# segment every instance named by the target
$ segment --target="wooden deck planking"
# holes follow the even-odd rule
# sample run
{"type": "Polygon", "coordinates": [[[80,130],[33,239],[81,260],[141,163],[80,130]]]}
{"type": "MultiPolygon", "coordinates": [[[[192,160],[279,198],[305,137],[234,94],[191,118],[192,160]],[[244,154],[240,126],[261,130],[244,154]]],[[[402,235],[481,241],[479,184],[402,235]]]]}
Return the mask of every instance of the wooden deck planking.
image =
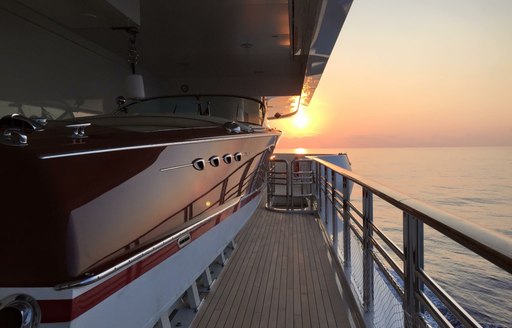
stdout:
{"type": "MultiPolygon", "coordinates": [[[[265,264],[261,262],[265,252],[265,248],[269,245],[261,238],[256,242],[256,246],[251,251],[251,256],[249,259],[249,265],[245,266],[248,271],[244,276],[249,278],[246,282],[245,288],[239,288],[232,307],[230,311],[230,315],[224,326],[231,327],[241,327],[248,305],[251,299],[246,297],[256,292],[254,289],[255,280],[260,268],[265,264]]],[[[269,234],[270,225],[264,225],[262,232],[263,235],[269,234]]]]}
{"type": "Polygon", "coordinates": [[[236,238],[238,246],[194,320],[192,327],[350,327],[348,319],[348,307],[341,298],[328,257],[328,247],[314,216],[301,214],[285,214],[267,211],[259,207],[255,214],[236,238]]]}
{"type": "Polygon", "coordinates": [[[279,241],[279,237],[282,221],[277,221],[276,213],[269,213],[271,219],[275,220],[274,225],[275,229],[274,234],[271,239],[272,243],[272,248],[270,260],[266,264],[266,268],[268,268],[268,279],[262,283],[265,287],[264,292],[257,301],[257,307],[252,319],[251,324],[252,327],[266,327],[268,324],[268,318],[270,311],[274,282],[276,274],[277,258],[279,247],[274,247],[279,241]]]}
{"type": "MultiPolygon", "coordinates": [[[[241,297],[243,290],[246,286],[245,281],[245,272],[251,272],[252,268],[251,262],[254,262],[254,257],[256,254],[255,249],[257,249],[260,243],[265,242],[262,240],[255,240],[254,243],[245,243],[244,252],[246,256],[245,256],[235,263],[236,265],[231,278],[226,280],[222,287],[224,287],[226,296],[220,298],[216,308],[218,316],[215,316],[211,323],[222,328],[225,324],[230,312],[236,313],[236,310],[232,309],[238,304],[234,300],[241,297]]],[[[257,226],[250,230],[259,229],[258,232],[263,232],[264,233],[266,226],[262,225],[263,226],[257,226]]]]}
{"type": "MultiPolygon", "coordinates": [[[[246,327],[250,325],[251,316],[252,312],[251,309],[254,308],[257,297],[261,283],[261,277],[263,274],[262,270],[259,269],[263,267],[267,257],[267,251],[269,247],[268,243],[264,243],[259,253],[256,261],[249,278],[248,285],[243,295],[244,297],[241,301],[238,309],[239,315],[237,315],[233,325],[231,325],[227,322],[226,326],[242,327],[246,327]],[[248,295],[255,295],[251,298],[246,299],[248,295]]],[[[272,235],[271,228],[272,230],[272,226],[268,225],[264,230],[264,234],[268,234],[272,235]]]]}
{"type": "MultiPolygon", "coordinates": [[[[324,273],[325,267],[323,262],[320,257],[314,256],[316,272],[318,275],[318,283],[319,283],[324,313],[326,322],[321,324],[324,327],[336,327],[336,322],[334,318],[334,311],[332,311],[332,306],[330,302],[329,291],[333,289],[337,290],[334,281],[327,281],[327,279],[321,279],[326,277],[324,273]]],[[[313,254],[320,251],[318,245],[314,243],[310,240],[313,254]]],[[[326,267],[330,270],[329,266],[326,267]]]]}
{"type": "Polygon", "coordinates": [[[311,282],[308,283],[307,270],[304,269],[307,263],[307,259],[305,250],[303,241],[307,240],[306,239],[304,223],[302,219],[297,226],[298,233],[297,248],[303,250],[299,253],[298,260],[298,264],[299,268],[293,268],[299,271],[300,296],[301,312],[301,321],[303,327],[312,327],[311,319],[312,317],[310,307],[310,298],[308,294],[308,286],[311,285],[311,282]]]}
{"type": "Polygon", "coordinates": [[[316,248],[314,244],[316,240],[311,240],[311,226],[309,222],[305,222],[306,236],[305,242],[308,256],[308,263],[306,268],[310,268],[307,272],[309,271],[312,283],[310,290],[311,290],[311,299],[313,302],[312,307],[315,312],[316,316],[316,322],[312,322],[312,326],[327,327],[327,321],[326,308],[324,305],[324,300],[322,296],[321,284],[320,283],[321,277],[318,272],[318,266],[316,262],[316,248]]]}

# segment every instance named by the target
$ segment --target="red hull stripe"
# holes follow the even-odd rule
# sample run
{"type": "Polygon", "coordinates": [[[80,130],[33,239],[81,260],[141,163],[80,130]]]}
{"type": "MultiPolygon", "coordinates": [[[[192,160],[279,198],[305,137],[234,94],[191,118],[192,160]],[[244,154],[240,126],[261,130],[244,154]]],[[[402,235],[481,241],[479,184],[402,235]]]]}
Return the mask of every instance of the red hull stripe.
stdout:
{"type": "MultiPolygon", "coordinates": [[[[41,323],[46,323],[67,322],[72,320],[91,309],[113,294],[129,284],[179,251],[177,241],[168,245],[162,249],[111,277],[97,286],[73,299],[55,300],[38,300],[42,316],[41,323]]],[[[191,231],[192,240],[196,239],[237,211],[242,207],[255,198],[261,192],[255,192],[236,205],[225,210],[191,231]]]]}

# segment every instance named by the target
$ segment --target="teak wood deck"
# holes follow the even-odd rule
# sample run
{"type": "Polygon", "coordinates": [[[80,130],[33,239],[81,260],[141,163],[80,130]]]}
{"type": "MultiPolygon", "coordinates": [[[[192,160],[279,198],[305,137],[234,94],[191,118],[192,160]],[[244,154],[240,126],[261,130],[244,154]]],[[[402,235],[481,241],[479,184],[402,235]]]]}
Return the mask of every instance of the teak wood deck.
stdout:
{"type": "Polygon", "coordinates": [[[237,247],[200,309],[191,327],[348,327],[353,326],[347,303],[342,298],[335,279],[335,273],[328,256],[329,250],[323,234],[314,216],[305,214],[293,214],[272,212],[260,207],[236,238],[237,247]]]}

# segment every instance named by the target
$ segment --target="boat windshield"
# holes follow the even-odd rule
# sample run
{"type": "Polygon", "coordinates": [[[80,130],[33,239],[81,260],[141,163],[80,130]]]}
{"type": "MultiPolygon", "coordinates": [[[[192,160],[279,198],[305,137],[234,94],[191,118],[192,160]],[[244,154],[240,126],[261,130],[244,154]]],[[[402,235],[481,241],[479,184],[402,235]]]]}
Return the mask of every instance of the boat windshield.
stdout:
{"type": "Polygon", "coordinates": [[[154,115],[163,116],[207,116],[221,118],[229,120],[258,125],[262,125],[264,120],[265,110],[264,104],[256,99],[232,96],[174,96],[170,97],[153,98],[129,104],[118,109],[115,114],[119,115],[128,114],[132,114],[154,116],[154,115]]]}

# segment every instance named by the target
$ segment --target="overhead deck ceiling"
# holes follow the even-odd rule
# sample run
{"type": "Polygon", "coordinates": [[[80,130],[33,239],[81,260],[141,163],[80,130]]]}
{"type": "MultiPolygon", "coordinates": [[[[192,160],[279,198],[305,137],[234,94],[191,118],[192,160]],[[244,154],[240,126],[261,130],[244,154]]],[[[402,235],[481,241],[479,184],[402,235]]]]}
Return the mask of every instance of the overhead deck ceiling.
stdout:
{"type": "MultiPolygon", "coordinates": [[[[182,85],[187,85],[191,93],[220,93],[262,95],[300,95],[302,90],[310,53],[311,44],[317,37],[328,3],[336,0],[297,0],[290,3],[286,0],[123,0],[17,0],[30,11],[42,15],[73,33],[123,58],[127,58],[128,46],[128,33],[114,28],[135,26],[139,28],[136,45],[140,55],[137,67],[139,72],[146,72],[161,79],[171,93],[179,93],[182,85]]],[[[343,21],[352,0],[344,0],[337,6],[346,12],[340,13],[343,21]]],[[[339,30],[334,29],[334,42],[339,30]]],[[[324,63],[328,55],[321,58],[324,63]]]]}

